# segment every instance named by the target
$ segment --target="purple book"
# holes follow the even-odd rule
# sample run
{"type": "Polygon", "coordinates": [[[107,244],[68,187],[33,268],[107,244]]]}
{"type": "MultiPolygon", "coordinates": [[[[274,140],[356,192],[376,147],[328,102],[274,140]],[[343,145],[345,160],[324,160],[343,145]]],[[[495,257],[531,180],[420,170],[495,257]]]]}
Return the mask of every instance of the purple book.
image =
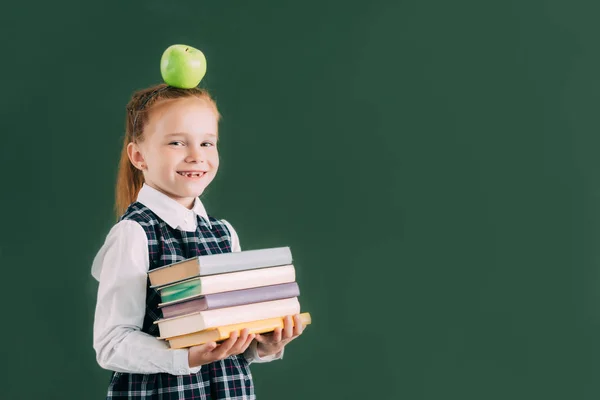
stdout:
{"type": "Polygon", "coordinates": [[[170,318],[195,312],[241,305],[268,301],[296,297],[300,295],[298,283],[294,282],[246,289],[191,297],[187,299],[164,303],[159,304],[163,314],[163,318],[170,318]]]}

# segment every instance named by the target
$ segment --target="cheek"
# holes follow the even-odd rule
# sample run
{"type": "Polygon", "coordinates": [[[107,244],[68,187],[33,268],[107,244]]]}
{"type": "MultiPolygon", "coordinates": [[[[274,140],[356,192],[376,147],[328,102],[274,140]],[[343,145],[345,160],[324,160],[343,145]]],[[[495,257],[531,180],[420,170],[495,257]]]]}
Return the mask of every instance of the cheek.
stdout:
{"type": "Polygon", "coordinates": [[[178,160],[177,156],[174,152],[164,151],[164,152],[157,154],[157,156],[156,160],[158,164],[165,166],[176,164],[178,160]]]}
{"type": "Polygon", "coordinates": [[[146,156],[146,160],[150,163],[154,165],[158,165],[162,164],[164,159],[164,155],[160,152],[155,150],[155,151],[148,152],[146,156]]]}
{"type": "Polygon", "coordinates": [[[154,172],[160,175],[164,176],[168,176],[173,169],[174,169],[177,164],[168,154],[156,154],[152,159],[152,165],[154,172]]]}
{"type": "Polygon", "coordinates": [[[217,152],[213,153],[210,158],[211,159],[211,163],[214,168],[217,168],[219,165],[219,156],[217,152]]]}

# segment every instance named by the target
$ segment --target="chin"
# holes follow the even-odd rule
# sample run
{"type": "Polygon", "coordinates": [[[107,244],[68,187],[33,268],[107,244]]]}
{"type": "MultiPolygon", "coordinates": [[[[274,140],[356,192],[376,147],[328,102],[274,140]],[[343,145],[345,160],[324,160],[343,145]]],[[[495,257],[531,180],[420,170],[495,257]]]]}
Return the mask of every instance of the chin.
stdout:
{"type": "Polygon", "coordinates": [[[205,189],[203,186],[202,188],[191,190],[187,190],[181,191],[181,197],[198,197],[203,194],[203,193],[205,189]]]}

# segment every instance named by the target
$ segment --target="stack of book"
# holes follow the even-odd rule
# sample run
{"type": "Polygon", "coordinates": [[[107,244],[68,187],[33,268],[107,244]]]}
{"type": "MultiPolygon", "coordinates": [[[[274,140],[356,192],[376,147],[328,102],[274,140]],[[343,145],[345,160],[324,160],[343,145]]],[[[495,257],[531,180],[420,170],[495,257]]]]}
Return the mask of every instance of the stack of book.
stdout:
{"type": "Polygon", "coordinates": [[[300,313],[299,292],[290,247],[273,248],[199,256],[154,269],[148,272],[151,287],[157,290],[162,298],[159,307],[163,317],[154,322],[159,328],[160,339],[167,340],[171,348],[185,348],[213,341],[217,342],[227,339],[232,332],[248,328],[250,332],[256,334],[270,332],[279,327],[283,328],[284,316],[299,314],[304,325],[311,323],[310,313],[300,313]]]}

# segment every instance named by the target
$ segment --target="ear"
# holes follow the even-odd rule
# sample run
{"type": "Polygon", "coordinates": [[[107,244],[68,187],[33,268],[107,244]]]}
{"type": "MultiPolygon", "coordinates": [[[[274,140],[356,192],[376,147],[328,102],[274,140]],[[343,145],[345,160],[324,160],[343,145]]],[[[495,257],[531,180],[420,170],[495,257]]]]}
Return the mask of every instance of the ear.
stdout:
{"type": "Polygon", "coordinates": [[[146,169],[146,164],[142,153],[140,148],[138,144],[132,142],[127,145],[127,153],[130,161],[134,167],[142,171],[146,169]]]}

